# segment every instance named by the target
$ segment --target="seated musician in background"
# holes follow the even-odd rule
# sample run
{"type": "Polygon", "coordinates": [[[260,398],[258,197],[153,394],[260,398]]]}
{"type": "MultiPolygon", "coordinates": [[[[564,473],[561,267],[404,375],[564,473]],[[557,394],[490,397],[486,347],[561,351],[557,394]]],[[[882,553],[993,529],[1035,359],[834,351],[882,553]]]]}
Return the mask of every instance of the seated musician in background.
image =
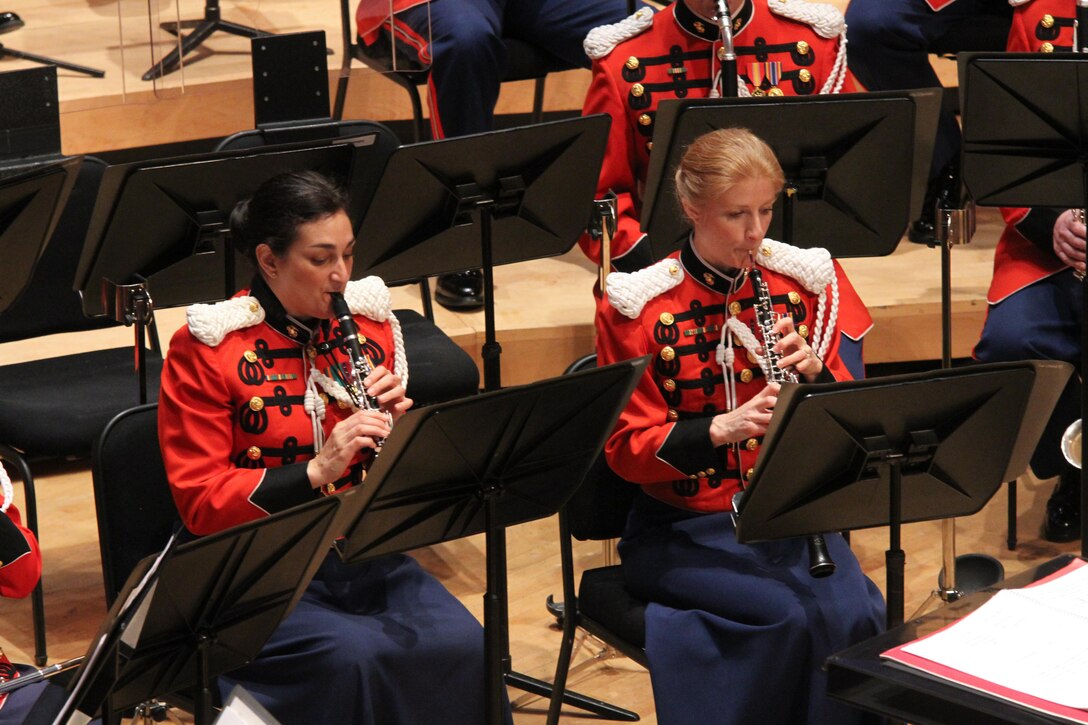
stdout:
{"type": "MultiPolygon", "coordinates": [[[[37,584],[41,574],[41,556],[38,543],[33,533],[22,525],[19,510],[10,502],[10,481],[4,467],[0,463],[0,482],[4,489],[3,505],[0,505],[0,597],[22,598],[28,596],[37,584]]],[[[0,694],[0,723],[23,723],[46,683],[38,682],[21,688],[9,694],[0,694]]],[[[0,683],[19,678],[20,674],[33,671],[29,665],[13,665],[0,648],[0,683]]]]}
{"type": "MultiPolygon", "coordinates": [[[[430,68],[427,94],[433,139],[493,131],[494,110],[508,65],[506,38],[519,39],[544,51],[571,67],[589,67],[581,44],[589,31],[599,25],[621,21],[628,12],[627,0],[443,0],[360,0],[356,14],[359,43],[370,56],[390,58],[396,48],[398,67],[409,70],[430,68]],[[391,22],[390,11],[396,12],[391,22]]],[[[483,305],[482,275],[479,269],[440,276],[436,285],[436,301],[450,309],[472,309],[483,305]]]]}
{"type": "Polygon", "coordinates": [[[883,599],[839,534],[825,536],[837,569],[829,578],[812,578],[804,538],[743,546],[736,541],[732,500],[750,477],[781,386],[768,382],[757,361],[769,351],[781,357],[776,364],[809,383],[851,378],[840,357],[833,301],[838,279],[826,249],[804,250],[764,238],[784,175],[770,147],[746,129],[724,129],[703,135],[688,148],[676,173],[677,194],[695,229],[682,250],[640,272],[611,274],[597,317],[598,353],[601,364],[648,355],[653,357],[605,447],[607,460],[620,477],[641,486],[619,546],[626,585],[632,594],[649,602],[646,614],[646,648],[657,711],[660,723],[851,723],[862,715],[827,699],[822,663],[831,654],[881,631],[884,615],[883,599]],[[751,270],[760,270],[776,311],[786,314],[774,326],[777,342],[757,339],[751,270]],[[814,332],[808,340],[797,333],[800,323],[814,332]]]}
{"type": "MultiPolygon", "coordinates": [[[[639,223],[658,105],[664,100],[719,96],[722,40],[714,0],[679,0],[655,15],[644,9],[618,24],[597,28],[586,37],[585,50],[593,61],[592,76],[582,114],[606,113],[613,119],[598,187],[598,198],[613,190],[617,197],[617,228],[611,244],[611,267],[618,271],[633,272],[653,261],[639,223]]],[[[739,76],[737,85],[740,96],[797,96],[855,91],[855,83],[847,69],[846,27],[842,15],[833,5],[796,0],[728,0],[739,76]]],[[[835,262],[841,296],[839,330],[845,336],[840,354],[855,377],[863,377],[862,338],[872,326],[872,319],[840,267],[835,262]]],[[[585,234],[579,242],[587,257],[601,264],[600,242],[585,234]]]]}
{"type": "MultiPolygon", "coordinates": [[[[175,502],[189,532],[209,534],[360,484],[377,444],[412,403],[404,394],[408,371],[399,324],[391,309],[389,291],[377,276],[349,283],[355,239],[344,192],[324,177],[312,172],[290,172],[269,179],[231,214],[233,242],[259,269],[250,288],[222,303],[190,307],[187,325],[173,336],[163,372],[159,414],[160,442],[175,502]],[[342,382],[353,373],[346,343],[331,307],[335,292],[345,297],[373,371],[358,376],[367,395],[376,399],[381,410],[356,410],[342,382]]],[[[407,555],[390,555],[356,566],[345,566],[332,550],[299,603],[279,627],[256,660],[222,678],[223,693],[239,683],[282,723],[425,723],[441,712],[441,722],[477,725],[484,720],[483,628],[455,597],[407,555]]]]}
{"type": "MultiPolygon", "coordinates": [[[[1078,210],[1047,208],[1002,209],[1006,225],[995,252],[994,273],[988,294],[989,310],[975,356],[984,362],[1042,358],[1064,360],[1080,369],[1083,283],[1074,274],[1085,270],[1085,223],[1078,210]]],[[[1066,427],[1082,416],[1080,407],[1081,391],[1080,375],[1073,375],[1060,398],[1030,463],[1037,479],[1061,477],[1047,503],[1042,536],[1053,542],[1067,542],[1081,537],[1079,470],[1063,460],[1059,443],[1066,427]]],[[[1072,49],[1075,0],[1032,0],[1016,2],[1007,50],[1013,52],[1067,52],[1072,49]]]]}

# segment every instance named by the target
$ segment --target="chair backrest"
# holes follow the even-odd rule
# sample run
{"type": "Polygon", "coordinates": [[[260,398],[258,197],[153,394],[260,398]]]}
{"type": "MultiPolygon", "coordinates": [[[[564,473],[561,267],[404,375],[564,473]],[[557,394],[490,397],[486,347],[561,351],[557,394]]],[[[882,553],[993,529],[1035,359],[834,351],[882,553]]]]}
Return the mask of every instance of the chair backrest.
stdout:
{"type": "Polygon", "coordinates": [[[101,318],[88,318],[84,316],[79,293],[72,289],[76,266],[81,255],[89,222],[106,164],[96,157],[85,156],[64,210],[37,266],[30,284],[20,298],[0,316],[0,343],[55,333],[80,331],[118,324],[112,320],[101,318]]]}
{"type": "Polygon", "coordinates": [[[141,559],[160,550],[180,523],[170,490],[158,442],[157,403],[132,408],[119,414],[103,430],[93,452],[93,481],[107,606],[111,605],[132,570],[141,559]]]}
{"type": "MultiPolygon", "coordinates": [[[[580,540],[606,540],[620,537],[625,527],[628,513],[639,491],[638,486],[622,479],[609,467],[602,452],[587,473],[585,478],[565,506],[567,519],[571,535],[580,540]]],[[[579,359],[570,365],[565,372],[570,373],[595,367],[597,363],[596,353],[579,359]]]]}

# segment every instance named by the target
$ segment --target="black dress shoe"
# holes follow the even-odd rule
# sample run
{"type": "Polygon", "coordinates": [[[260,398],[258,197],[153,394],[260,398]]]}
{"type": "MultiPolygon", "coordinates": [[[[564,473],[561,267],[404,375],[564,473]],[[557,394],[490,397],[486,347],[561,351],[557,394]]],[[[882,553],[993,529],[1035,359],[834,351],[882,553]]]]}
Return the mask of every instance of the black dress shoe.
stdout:
{"type": "Polygon", "coordinates": [[[954,162],[945,166],[936,177],[929,180],[919,218],[913,221],[908,229],[907,237],[912,242],[934,247],[938,244],[936,233],[936,207],[954,208],[960,204],[960,179],[958,165],[954,162]]]}
{"type": "Polygon", "coordinates": [[[448,309],[459,310],[475,309],[483,306],[483,279],[481,270],[471,270],[462,272],[447,274],[439,277],[436,285],[435,298],[437,302],[448,309]]]}
{"type": "Polygon", "coordinates": [[[1080,497],[1080,470],[1068,466],[1063,472],[1058,484],[1047,503],[1043,531],[1044,538],[1050,542],[1063,543],[1073,541],[1081,537],[1080,497]]]}

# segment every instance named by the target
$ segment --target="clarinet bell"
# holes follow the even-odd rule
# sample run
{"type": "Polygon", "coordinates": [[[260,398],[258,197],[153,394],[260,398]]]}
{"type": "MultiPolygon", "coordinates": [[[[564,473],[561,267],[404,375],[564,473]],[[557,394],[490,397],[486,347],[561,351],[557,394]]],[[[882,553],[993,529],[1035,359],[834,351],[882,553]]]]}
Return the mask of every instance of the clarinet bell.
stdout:
{"type": "Polygon", "coordinates": [[[808,536],[809,572],[813,578],[824,578],[833,574],[836,566],[832,559],[823,536],[819,534],[808,536]]]}

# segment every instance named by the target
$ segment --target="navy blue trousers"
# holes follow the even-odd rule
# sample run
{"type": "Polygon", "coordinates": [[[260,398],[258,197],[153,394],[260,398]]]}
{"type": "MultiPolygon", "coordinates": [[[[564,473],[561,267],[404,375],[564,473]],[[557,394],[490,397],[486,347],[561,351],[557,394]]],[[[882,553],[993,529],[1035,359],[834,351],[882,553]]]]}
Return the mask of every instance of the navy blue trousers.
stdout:
{"type": "MultiPolygon", "coordinates": [[[[1005,49],[1011,21],[1011,8],[1006,0],[957,0],[939,12],[932,11],[924,0],[850,0],[845,13],[848,30],[848,66],[857,79],[870,91],[936,87],[941,85],[929,61],[928,54],[991,50],[1000,52],[1005,49]]],[[[940,118],[930,177],[936,176],[941,169],[959,155],[962,139],[955,115],[944,109],[940,118]]]]}
{"type": "Polygon", "coordinates": [[[839,534],[826,536],[837,570],[832,576],[816,580],[809,575],[806,542],[802,538],[748,546],[737,543],[730,514],[705,515],[686,513],[640,494],[632,510],[620,548],[625,581],[631,593],[650,602],[646,612],[646,647],[658,720],[663,725],[690,723],[788,725],[803,723],[844,725],[866,721],[866,715],[826,697],[826,677],[821,667],[828,656],[882,631],[885,613],[881,592],[861,571],[855,557],[839,534]]]}
{"type": "MultiPolygon", "coordinates": [[[[433,0],[430,4],[431,48],[432,60],[429,88],[432,131],[436,138],[492,131],[494,110],[507,64],[506,46],[501,38],[512,38],[542,46],[555,57],[573,67],[589,67],[590,62],[581,45],[588,31],[600,25],[618,22],[629,14],[626,0],[433,0]]],[[[397,18],[406,23],[421,37],[426,38],[428,11],[425,4],[398,13],[397,18]]]]}
{"type": "Polygon", "coordinates": [[[283,724],[338,723],[386,725],[440,722],[461,725],[478,725],[485,721],[484,642],[482,627],[467,609],[409,556],[389,555],[358,566],[344,566],[335,554],[330,554],[297,606],[281,624],[256,660],[220,679],[220,689],[224,698],[235,685],[242,685],[283,724]]]}
{"type": "MultiPolygon", "coordinates": [[[[1039,359],[1061,360],[1073,364],[1079,372],[1081,357],[1081,339],[1083,284],[1075,278],[1070,268],[1032,284],[990,307],[980,340],[975,349],[975,357],[982,362],[991,362],[1039,359]]],[[[1063,432],[1072,422],[1081,417],[1080,408],[1081,384],[1076,373],[1063,392],[1038,444],[1031,463],[1033,471],[1038,478],[1050,478],[1060,474],[1065,464],[1060,451],[1060,440],[1063,432]]]]}

